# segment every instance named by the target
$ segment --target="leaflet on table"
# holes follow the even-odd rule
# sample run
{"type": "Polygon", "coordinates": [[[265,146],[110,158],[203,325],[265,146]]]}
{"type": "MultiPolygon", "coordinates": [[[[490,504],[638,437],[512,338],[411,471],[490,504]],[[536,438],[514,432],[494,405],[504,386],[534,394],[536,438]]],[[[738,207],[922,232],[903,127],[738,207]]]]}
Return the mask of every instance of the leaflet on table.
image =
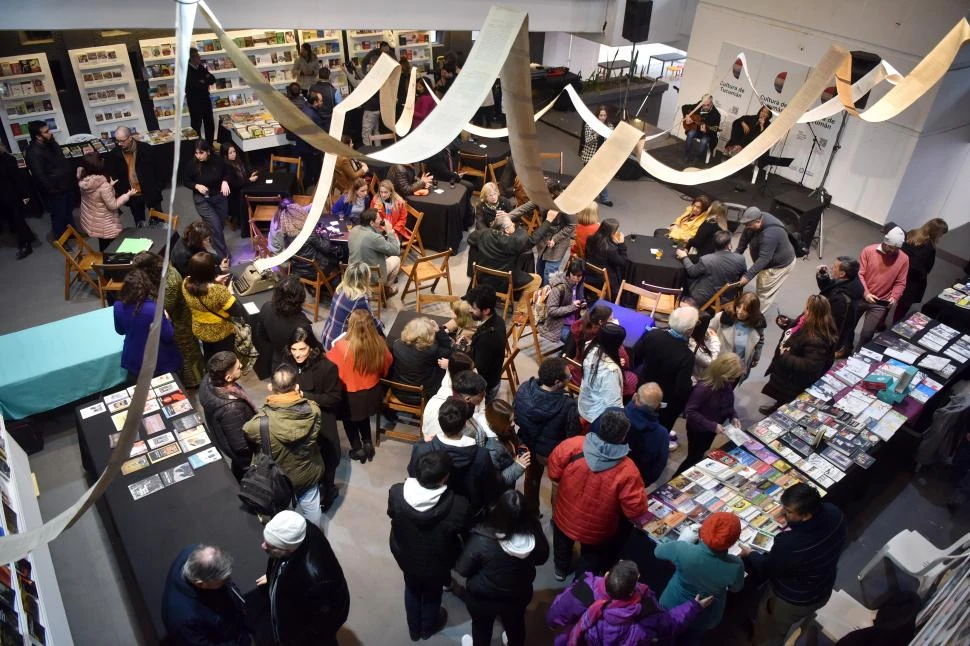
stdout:
{"type": "Polygon", "coordinates": [[[933,320],[918,311],[904,321],[901,321],[892,327],[892,331],[907,339],[911,338],[926,327],[925,326],[933,320]]]}
{"type": "Polygon", "coordinates": [[[880,361],[883,359],[883,355],[880,353],[865,347],[861,347],[857,353],[859,355],[871,359],[875,361],[880,361]]]}
{"type": "Polygon", "coordinates": [[[871,430],[874,434],[878,435],[880,439],[887,441],[892,438],[896,431],[904,425],[907,421],[906,416],[894,410],[889,410],[878,422],[871,430]]]}
{"type": "Polygon", "coordinates": [[[81,419],[87,419],[94,415],[106,412],[108,410],[104,402],[99,402],[80,409],[81,419]]]}

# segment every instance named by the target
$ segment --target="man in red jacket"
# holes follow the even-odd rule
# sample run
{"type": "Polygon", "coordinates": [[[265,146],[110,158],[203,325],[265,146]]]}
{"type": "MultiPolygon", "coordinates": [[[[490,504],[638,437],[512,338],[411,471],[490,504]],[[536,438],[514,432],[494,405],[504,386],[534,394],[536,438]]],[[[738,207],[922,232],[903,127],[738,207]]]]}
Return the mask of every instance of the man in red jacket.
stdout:
{"type": "Polygon", "coordinates": [[[644,484],[636,465],[627,455],[630,450],[625,440],[630,424],[621,408],[613,407],[606,410],[594,423],[589,434],[567,439],[559,444],[548,457],[548,471],[550,479],[559,485],[553,513],[553,542],[555,574],[558,581],[564,581],[570,568],[574,543],[581,543],[581,555],[577,570],[577,577],[586,571],[601,574],[614,562],[619,543],[625,533],[621,531],[621,515],[639,527],[652,518],[647,509],[647,499],[644,484]]]}

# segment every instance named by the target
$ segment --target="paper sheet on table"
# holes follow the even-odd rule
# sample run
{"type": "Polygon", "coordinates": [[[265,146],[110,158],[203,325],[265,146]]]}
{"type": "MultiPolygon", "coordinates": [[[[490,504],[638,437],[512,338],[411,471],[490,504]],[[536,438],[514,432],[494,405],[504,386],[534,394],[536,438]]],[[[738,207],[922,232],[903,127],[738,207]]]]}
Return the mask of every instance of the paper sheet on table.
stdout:
{"type": "Polygon", "coordinates": [[[152,246],[152,240],[145,238],[125,238],[120,244],[116,253],[126,253],[137,254],[149,250],[152,246]]]}
{"type": "Polygon", "coordinates": [[[916,362],[920,355],[914,352],[903,350],[899,350],[890,347],[886,349],[884,353],[885,355],[899,360],[907,364],[912,365],[916,362]]]}
{"type": "Polygon", "coordinates": [[[253,315],[257,315],[259,312],[259,307],[252,301],[243,303],[244,308],[248,314],[253,315]]]}

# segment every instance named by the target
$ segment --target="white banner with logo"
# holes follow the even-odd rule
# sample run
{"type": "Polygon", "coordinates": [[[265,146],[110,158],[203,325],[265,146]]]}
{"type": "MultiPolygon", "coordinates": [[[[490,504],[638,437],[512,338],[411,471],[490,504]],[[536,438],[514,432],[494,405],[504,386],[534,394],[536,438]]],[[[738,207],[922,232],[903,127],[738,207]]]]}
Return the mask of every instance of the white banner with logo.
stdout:
{"type": "Polygon", "coordinates": [[[721,150],[730,138],[732,124],[736,119],[758,109],[751,109],[751,105],[758,106],[758,99],[755,91],[747,81],[744,74],[744,64],[747,63],[747,74],[752,78],[757,78],[763,55],[757,52],[748,52],[742,59],[737,56],[743,50],[740,46],[728,43],[723,43],[718,64],[716,69],[714,85],[711,91],[715,105],[721,115],[720,131],[718,137],[721,150]]]}

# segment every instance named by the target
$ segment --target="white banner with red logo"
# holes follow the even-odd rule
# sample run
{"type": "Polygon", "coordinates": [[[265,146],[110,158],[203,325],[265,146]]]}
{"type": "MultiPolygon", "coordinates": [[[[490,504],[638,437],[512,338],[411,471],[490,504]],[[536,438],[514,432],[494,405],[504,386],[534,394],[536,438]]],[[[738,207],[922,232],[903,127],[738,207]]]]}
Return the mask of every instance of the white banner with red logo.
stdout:
{"type": "MultiPolygon", "coordinates": [[[[758,106],[758,100],[754,89],[745,77],[745,70],[752,79],[757,78],[763,55],[757,52],[751,52],[742,57],[737,56],[743,50],[740,46],[728,43],[723,43],[715,74],[714,86],[711,91],[716,106],[721,115],[720,131],[718,136],[719,148],[723,149],[730,136],[732,124],[736,119],[752,111],[757,112],[757,107],[751,109],[752,105],[758,106]],[[746,62],[747,70],[743,69],[746,62]]],[[[691,98],[688,103],[693,102],[691,98]]]]}

